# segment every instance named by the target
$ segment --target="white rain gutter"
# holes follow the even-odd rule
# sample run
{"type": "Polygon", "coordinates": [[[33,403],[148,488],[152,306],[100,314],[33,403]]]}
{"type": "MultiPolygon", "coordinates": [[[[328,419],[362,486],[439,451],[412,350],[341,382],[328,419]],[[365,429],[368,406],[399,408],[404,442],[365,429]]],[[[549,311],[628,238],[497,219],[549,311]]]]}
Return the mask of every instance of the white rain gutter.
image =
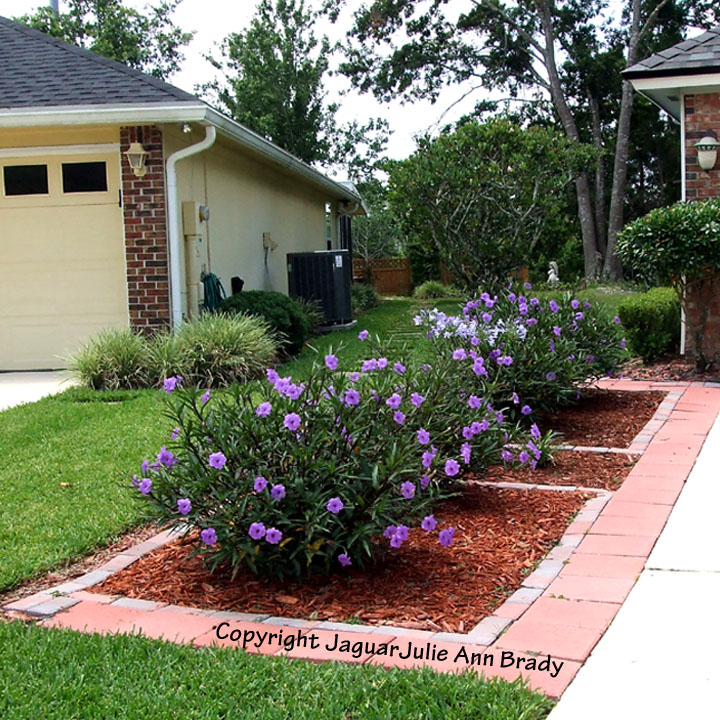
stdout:
{"type": "Polygon", "coordinates": [[[176,165],[178,161],[193,155],[200,153],[209,148],[214,144],[216,137],[216,128],[212,125],[205,125],[206,135],[202,141],[178,151],[169,156],[166,162],[167,201],[168,209],[168,236],[170,260],[170,278],[172,319],[173,327],[177,328],[182,323],[182,278],[180,262],[181,247],[179,222],[178,217],[177,180],[176,165]]]}

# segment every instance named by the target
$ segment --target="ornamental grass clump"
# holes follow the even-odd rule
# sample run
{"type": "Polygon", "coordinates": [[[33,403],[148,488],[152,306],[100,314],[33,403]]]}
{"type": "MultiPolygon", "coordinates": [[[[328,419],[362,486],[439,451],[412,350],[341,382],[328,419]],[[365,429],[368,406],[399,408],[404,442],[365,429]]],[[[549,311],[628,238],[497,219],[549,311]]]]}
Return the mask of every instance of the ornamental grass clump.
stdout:
{"type": "Polygon", "coordinates": [[[510,403],[513,417],[522,416],[524,407],[546,411],[575,402],[580,389],[600,377],[616,373],[626,354],[618,318],[610,319],[589,302],[577,300],[568,292],[548,301],[532,296],[530,284],[526,284],[521,291],[514,292],[510,289],[498,296],[485,293],[464,305],[462,316],[449,316],[437,310],[422,310],[415,318],[416,325],[422,326],[436,354],[451,352],[456,363],[448,376],[448,381],[474,387],[487,399],[510,403]]]}
{"type": "Polygon", "coordinates": [[[145,461],[132,486],[149,502],[149,516],[198,533],[197,551],[205,554],[210,568],[248,569],[263,575],[300,577],[315,570],[326,571],[380,561],[387,551],[403,547],[411,528],[435,534],[440,545],[451,545],[454,530],[432,514],[437,500],[452,493],[453,483],[467,471],[506,459],[515,443],[522,443],[529,463],[537,462],[532,437],[522,435],[517,423],[510,423],[508,409],[445,383],[452,357],[438,357],[434,366],[406,367],[401,361],[391,362],[379,350],[356,367],[344,364],[341,352],[328,354],[301,383],[269,369],[267,380],[216,392],[190,387],[178,376],[164,380],[173,432],[153,461],[145,461]]]}

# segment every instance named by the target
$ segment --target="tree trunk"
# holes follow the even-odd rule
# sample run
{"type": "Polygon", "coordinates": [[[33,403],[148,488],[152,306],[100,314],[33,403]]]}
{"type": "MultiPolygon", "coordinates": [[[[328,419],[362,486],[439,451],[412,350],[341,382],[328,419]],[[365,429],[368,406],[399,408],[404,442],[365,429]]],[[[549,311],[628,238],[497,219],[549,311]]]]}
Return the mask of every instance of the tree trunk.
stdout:
{"type": "Polygon", "coordinates": [[[606,249],[606,239],[607,226],[606,211],[605,166],[603,154],[604,150],[598,98],[589,93],[589,100],[592,118],[593,134],[593,143],[599,154],[595,175],[595,201],[594,205],[597,243],[599,252],[604,256],[606,249]]]}

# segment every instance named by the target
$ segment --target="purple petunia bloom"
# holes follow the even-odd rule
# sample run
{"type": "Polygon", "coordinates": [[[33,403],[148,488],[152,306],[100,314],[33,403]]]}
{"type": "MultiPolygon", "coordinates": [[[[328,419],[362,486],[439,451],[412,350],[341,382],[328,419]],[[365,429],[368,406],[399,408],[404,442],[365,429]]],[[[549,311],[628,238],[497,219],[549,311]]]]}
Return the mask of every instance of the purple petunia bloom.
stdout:
{"type": "Polygon", "coordinates": [[[357,372],[350,372],[348,376],[351,382],[357,382],[360,378],[361,374],[357,372]]]}
{"type": "Polygon", "coordinates": [[[580,304],[581,303],[577,300],[575,299],[571,301],[571,307],[576,310],[579,308],[580,304]]]}
{"type": "Polygon", "coordinates": [[[387,358],[383,357],[377,359],[377,367],[379,370],[383,370],[387,367],[388,363],[388,362],[387,358]]]}
{"type": "Polygon", "coordinates": [[[553,332],[556,336],[560,336],[562,331],[560,327],[558,326],[553,326],[553,332]]]}
{"type": "Polygon", "coordinates": [[[532,317],[527,319],[525,323],[528,327],[533,326],[537,324],[537,318],[532,317]]]}
{"type": "Polygon", "coordinates": [[[520,402],[520,400],[518,394],[515,392],[513,392],[511,398],[513,403],[515,404],[519,404],[520,402]]]}
{"type": "Polygon", "coordinates": [[[391,536],[390,541],[390,545],[395,548],[400,548],[403,542],[402,538],[396,533],[391,536]]]}
{"type": "Polygon", "coordinates": [[[265,536],[266,532],[265,526],[259,522],[255,522],[250,525],[248,533],[251,538],[255,540],[260,540],[265,536]]]}
{"type": "Polygon", "coordinates": [[[411,404],[417,408],[421,406],[425,399],[423,396],[417,393],[413,393],[411,396],[411,404]]]}
{"type": "Polygon", "coordinates": [[[209,388],[201,397],[201,401],[203,405],[205,404],[209,401],[211,394],[209,388]]]}
{"type": "Polygon", "coordinates": [[[428,432],[424,428],[420,428],[417,432],[417,437],[419,444],[424,445],[428,444],[430,441],[430,436],[428,432]]]}
{"type": "Polygon", "coordinates": [[[388,525],[390,526],[387,526],[383,533],[383,537],[390,539],[395,533],[397,529],[397,527],[392,525],[388,525]]]}
{"type": "Polygon", "coordinates": [[[524,285],[525,290],[529,290],[528,291],[532,289],[532,284],[529,282],[525,282],[524,285]]]}
{"type": "Polygon", "coordinates": [[[515,302],[517,298],[515,294],[514,293],[510,293],[508,296],[508,300],[512,303],[514,303],[515,302]]]}
{"type": "Polygon", "coordinates": [[[300,427],[301,419],[299,415],[295,413],[289,413],[285,415],[283,423],[286,428],[292,431],[295,431],[300,427]]]}
{"type": "Polygon", "coordinates": [[[358,339],[361,341],[365,341],[370,333],[366,330],[362,330],[358,335],[358,339]]]}
{"type": "Polygon", "coordinates": [[[416,490],[416,486],[411,481],[405,481],[401,486],[401,494],[407,499],[412,499],[415,495],[416,490]]]}
{"type": "Polygon", "coordinates": [[[396,529],[395,533],[404,543],[408,538],[409,528],[404,525],[398,525],[396,529]]]}
{"type": "Polygon", "coordinates": [[[519,459],[520,463],[524,464],[527,463],[530,458],[528,453],[525,450],[521,451],[519,455],[519,459]]]}
{"type": "Polygon", "coordinates": [[[501,410],[496,413],[496,420],[498,424],[502,424],[504,422],[505,418],[504,414],[501,410]]]}
{"type": "Polygon", "coordinates": [[[333,514],[337,514],[343,509],[344,505],[342,501],[339,497],[334,497],[329,500],[326,506],[327,510],[333,514]]]}
{"type": "Polygon", "coordinates": [[[149,470],[150,464],[148,460],[143,460],[143,461],[141,465],[141,471],[143,475],[147,475],[149,470]]]}
{"type": "Polygon", "coordinates": [[[393,393],[386,401],[387,405],[394,410],[398,409],[402,401],[401,396],[397,393],[393,393]]]}
{"type": "Polygon", "coordinates": [[[622,338],[620,342],[621,347],[622,349],[626,349],[626,339],[624,338],[622,338]]]}
{"type": "Polygon", "coordinates": [[[613,320],[616,324],[620,324],[621,322],[621,318],[620,320],[619,316],[615,316],[613,320]]]}
{"type": "Polygon", "coordinates": [[[507,462],[512,462],[513,458],[513,456],[512,452],[507,449],[503,449],[501,453],[501,457],[504,462],[509,463],[507,462]]]}
{"type": "Polygon", "coordinates": [[[397,374],[402,375],[406,372],[406,368],[405,367],[402,363],[398,361],[394,365],[393,369],[397,374]]]}
{"type": "Polygon", "coordinates": [[[584,314],[581,312],[577,312],[575,315],[575,321],[582,321],[584,318],[584,314]]]}
{"type": "Polygon", "coordinates": [[[492,314],[487,312],[483,312],[485,313],[482,313],[481,318],[485,323],[490,323],[492,320],[492,314]]]}
{"type": "Polygon", "coordinates": [[[175,427],[172,432],[171,435],[171,439],[177,439],[177,436],[178,438],[180,432],[180,428],[179,427],[175,427]]]}
{"type": "Polygon", "coordinates": [[[530,429],[531,436],[535,439],[537,439],[540,437],[541,433],[536,423],[533,423],[533,424],[530,429]]]}
{"type": "Polygon", "coordinates": [[[210,454],[208,459],[209,465],[213,468],[218,470],[222,469],[225,465],[227,461],[226,456],[222,452],[218,451],[218,452],[210,454]]]}
{"type": "Polygon", "coordinates": [[[350,389],[345,392],[344,399],[345,405],[350,406],[354,406],[358,405],[360,398],[358,391],[354,389],[350,389]]]}
{"type": "Polygon", "coordinates": [[[264,476],[259,476],[255,478],[253,487],[255,492],[261,492],[268,486],[268,482],[264,476]]]}
{"type": "Polygon", "coordinates": [[[468,404],[471,409],[480,409],[482,406],[482,400],[478,397],[472,394],[468,400],[468,404]]]}
{"type": "Polygon", "coordinates": [[[549,302],[549,306],[550,310],[554,313],[556,313],[559,311],[559,307],[558,303],[554,300],[550,300],[549,302]]]}
{"type": "Polygon", "coordinates": [[[171,393],[180,385],[182,378],[179,376],[173,376],[175,377],[166,378],[163,383],[165,392],[171,393]]]}
{"type": "Polygon", "coordinates": [[[280,378],[278,372],[272,368],[268,368],[266,372],[266,376],[268,380],[271,384],[275,384],[280,378]]]}
{"type": "Polygon", "coordinates": [[[270,413],[272,408],[271,403],[266,401],[261,403],[257,408],[255,412],[258,416],[263,418],[267,417],[270,413]]]}
{"type": "Polygon", "coordinates": [[[406,415],[398,409],[393,415],[393,419],[396,423],[401,425],[404,424],[406,415]]]}
{"type": "Polygon", "coordinates": [[[437,521],[435,519],[433,515],[427,515],[421,523],[421,528],[427,532],[429,532],[435,529],[437,525],[437,521]]]}
{"type": "Polygon", "coordinates": [[[463,460],[466,465],[470,463],[470,460],[472,449],[469,443],[465,443],[461,446],[461,450],[460,452],[463,460]]]}
{"type": "Polygon", "coordinates": [[[452,477],[458,474],[460,467],[456,460],[450,459],[446,461],[444,469],[447,476],[452,477]]]}
{"type": "Polygon", "coordinates": [[[172,468],[178,461],[178,458],[173,455],[173,453],[168,450],[163,446],[157,456],[157,461],[161,464],[168,468],[172,468]]]}
{"type": "Polygon", "coordinates": [[[203,543],[209,546],[215,545],[217,541],[217,536],[216,531],[212,528],[207,528],[202,531],[200,536],[203,543]]]}
{"type": "Polygon", "coordinates": [[[426,468],[430,468],[434,459],[435,455],[432,451],[425,451],[422,456],[422,465],[426,468]]]}
{"type": "Polygon", "coordinates": [[[471,423],[470,428],[473,436],[482,432],[483,430],[482,426],[480,422],[475,421],[471,423]]]}
{"type": "Polygon", "coordinates": [[[420,485],[423,490],[427,488],[431,481],[430,477],[426,475],[425,475],[420,478],[420,485]]]}
{"type": "Polygon", "coordinates": [[[511,366],[513,363],[513,359],[511,356],[507,355],[502,358],[501,359],[501,364],[502,364],[507,367],[511,366]]]}
{"type": "Polygon", "coordinates": [[[152,488],[152,480],[148,478],[144,478],[139,481],[138,487],[139,491],[144,495],[149,494],[152,488]]]}
{"type": "Polygon", "coordinates": [[[299,386],[293,383],[292,383],[286,388],[285,392],[285,396],[293,400],[297,400],[303,392],[304,386],[299,386]]]}
{"type": "Polygon", "coordinates": [[[281,541],[282,537],[282,532],[273,527],[266,530],[265,536],[265,540],[270,544],[277,545],[281,541]]]}
{"type": "Polygon", "coordinates": [[[278,501],[283,499],[286,495],[285,487],[281,484],[277,484],[272,486],[270,493],[272,498],[278,501]]]}
{"type": "Polygon", "coordinates": [[[548,371],[546,374],[546,380],[553,382],[556,381],[557,377],[555,373],[552,371],[548,371]]]}
{"type": "Polygon", "coordinates": [[[351,565],[352,565],[352,561],[349,556],[345,553],[342,553],[338,555],[338,561],[342,567],[347,567],[351,565]]]}
{"type": "Polygon", "coordinates": [[[532,408],[528,405],[524,405],[521,409],[521,413],[526,416],[532,413],[532,408]]]}
{"type": "Polygon", "coordinates": [[[334,354],[329,354],[325,356],[325,364],[327,368],[333,371],[337,369],[338,365],[338,359],[334,354]]]}
{"type": "Polygon", "coordinates": [[[448,547],[453,544],[453,538],[455,530],[452,526],[448,528],[440,531],[438,536],[438,540],[441,545],[448,547]]]}
{"type": "Polygon", "coordinates": [[[192,508],[191,501],[187,498],[178,499],[177,504],[178,511],[180,514],[185,516],[189,514],[192,508]]]}
{"type": "Polygon", "coordinates": [[[467,352],[462,348],[457,348],[452,354],[452,358],[455,360],[462,360],[466,359],[467,355],[467,352]]]}
{"type": "Polygon", "coordinates": [[[462,436],[467,440],[471,440],[474,435],[473,431],[472,431],[471,427],[467,426],[464,426],[462,432],[462,436]]]}

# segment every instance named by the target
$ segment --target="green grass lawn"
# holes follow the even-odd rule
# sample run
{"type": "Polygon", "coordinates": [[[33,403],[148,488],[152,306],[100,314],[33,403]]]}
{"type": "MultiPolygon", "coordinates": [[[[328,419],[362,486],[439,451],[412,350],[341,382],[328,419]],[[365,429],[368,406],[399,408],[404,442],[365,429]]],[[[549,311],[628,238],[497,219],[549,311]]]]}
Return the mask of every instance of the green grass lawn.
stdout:
{"type": "Polygon", "coordinates": [[[65,630],[50,631],[17,623],[0,623],[0,717],[4,720],[79,720],[83,719],[214,720],[221,718],[260,718],[264,720],[417,720],[427,718],[449,720],[539,720],[546,717],[553,703],[515,684],[503,682],[480,682],[474,675],[443,675],[428,671],[406,671],[328,663],[316,665],[300,661],[252,656],[234,649],[195,649],[133,636],[84,635],[65,630]]]}

